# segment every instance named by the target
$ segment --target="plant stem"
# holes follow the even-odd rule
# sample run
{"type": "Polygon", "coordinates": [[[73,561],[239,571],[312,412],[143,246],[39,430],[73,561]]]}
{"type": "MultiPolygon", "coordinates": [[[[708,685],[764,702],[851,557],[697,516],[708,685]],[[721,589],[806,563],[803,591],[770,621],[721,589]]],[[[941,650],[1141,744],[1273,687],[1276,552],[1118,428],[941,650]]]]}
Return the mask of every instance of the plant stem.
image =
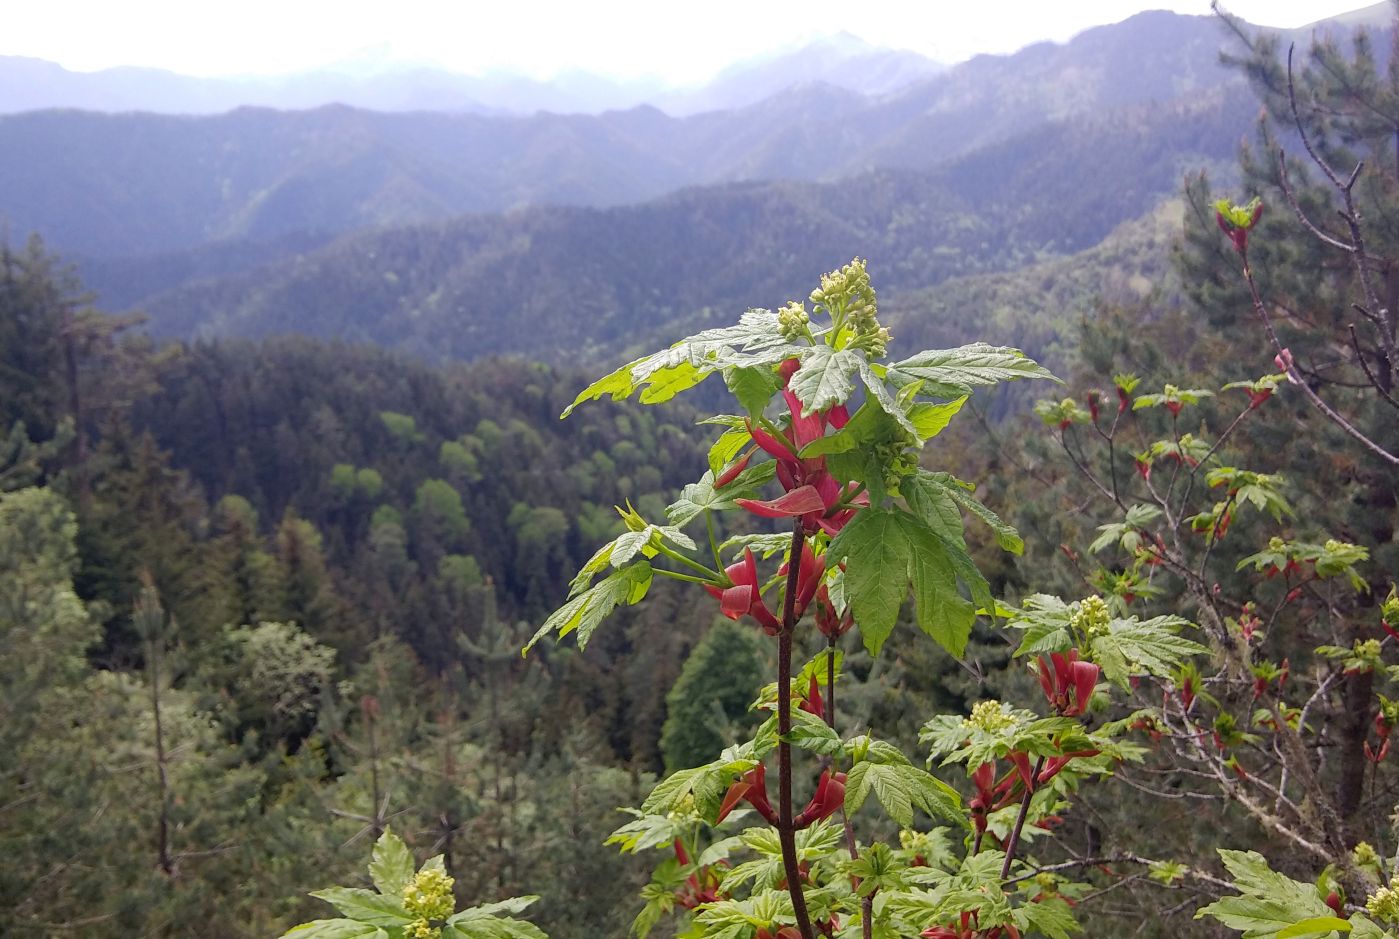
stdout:
{"type": "MultiPolygon", "coordinates": [[[[833,731],[835,728],[835,650],[840,638],[830,635],[825,642],[825,722],[833,731]]],[[[860,920],[860,930],[863,934],[863,939],[873,939],[874,931],[874,893],[866,897],[860,897],[860,910],[863,914],[860,920]]],[[[845,847],[851,854],[851,861],[859,861],[860,852],[855,843],[855,829],[851,825],[851,821],[842,806],[841,813],[841,823],[845,830],[845,847]]],[[[831,760],[828,756],[825,761],[830,768],[831,760]]]]}
{"type": "Polygon", "coordinates": [[[1002,881],[1007,880],[1015,855],[1021,834],[1027,818],[1030,805],[1034,792],[1034,784],[1043,768],[1046,758],[1042,756],[1037,760],[1021,803],[1015,824],[1011,832],[1006,848],[1006,853],[1000,875],[1002,881]]]}
{"type": "Polygon", "coordinates": [[[659,553],[678,562],[682,563],[706,576],[706,582],[711,583],[723,580],[723,575],[663,544],[657,546],[659,553]]]}
{"type": "Polygon", "coordinates": [[[705,586],[713,586],[713,581],[708,579],[669,570],[652,566],[652,573],[687,582],[705,586]]]}
{"type": "Polygon", "coordinates": [[[722,571],[724,568],[718,543],[716,537],[712,511],[706,508],[705,513],[707,535],[716,565],[716,569],[722,571]]]}
{"type": "Polygon", "coordinates": [[[831,728],[835,730],[835,654],[837,643],[837,636],[832,635],[828,638],[827,661],[827,691],[825,713],[825,721],[831,728]]]}
{"type": "Polygon", "coordinates": [[[804,897],[797,855],[793,817],[791,749],[786,737],[791,733],[791,695],[792,645],[796,622],[795,604],[804,536],[803,521],[798,517],[794,521],[789,561],[789,570],[783,611],[782,628],[779,634],[778,691],[778,732],[779,796],[778,829],[788,890],[792,900],[797,927],[803,939],[815,939],[804,897]]]}

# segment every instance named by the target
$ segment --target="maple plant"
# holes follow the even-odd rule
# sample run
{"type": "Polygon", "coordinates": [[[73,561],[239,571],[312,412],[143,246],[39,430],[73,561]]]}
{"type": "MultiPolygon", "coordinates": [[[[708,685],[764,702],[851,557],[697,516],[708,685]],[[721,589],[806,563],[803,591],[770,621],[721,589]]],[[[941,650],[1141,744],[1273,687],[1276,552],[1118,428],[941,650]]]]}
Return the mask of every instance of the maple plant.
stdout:
{"type": "MultiPolygon", "coordinates": [[[[1215,226],[1226,236],[1255,313],[1272,348],[1274,372],[1212,388],[1166,385],[1150,392],[1135,374],[1115,375],[1113,396],[1089,388],[1078,397],[1040,401],[1035,410],[1070,463],[1078,483],[1070,497],[1105,508],[1108,518],[1086,550],[1061,546],[1082,580],[1101,595],[1083,601],[1111,616],[1168,610],[1145,624],[1190,614],[1203,644],[1169,668],[1141,668],[1160,651],[1151,644],[1122,647],[1111,633],[1089,642],[1106,675],[1128,673],[1132,718],[1151,743],[1140,772],[1124,769],[1121,780],[1158,802],[1187,799],[1269,853],[1214,844],[1228,879],[1194,863],[1150,861],[1119,850],[1092,861],[1150,863],[1153,878],[1164,887],[1194,879],[1217,898],[1196,912],[1248,937],[1394,936],[1399,920],[1399,882],[1392,847],[1392,773],[1385,773],[1399,704],[1380,689],[1399,678],[1391,653],[1399,632],[1399,602],[1389,573],[1373,569],[1370,548],[1325,529],[1322,512],[1299,512],[1294,498],[1308,495],[1288,474],[1254,467],[1286,461],[1288,452],[1261,453],[1247,439],[1252,431],[1272,435],[1280,422],[1305,427],[1297,414],[1320,416],[1336,439],[1354,443],[1354,490],[1392,487],[1394,455],[1363,430],[1370,422],[1341,414],[1322,398],[1330,383],[1316,380],[1313,363],[1282,344],[1272,320],[1291,318],[1263,298],[1250,259],[1251,236],[1265,212],[1260,198],[1241,205],[1222,199],[1213,206],[1215,226]],[[1275,868],[1312,875],[1301,881],[1275,868]]],[[[1072,613],[1058,597],[1028,597],[1021,618],[1030,624],[1022,652],[1061,645],[1072,613]]],[[[1386,386],[1369,369],[1375,401],[1351,392],[1351,408],[1365,419],[1386,399],[1386,386]]]]}
{"type": "Polygon", "coordinates": [[[1124,693],[1135,676],[1169,677],[1203,647],[1180,634],[1188,624],[1174,615],[1138,620],[1095,598],[1076,604],[1037,602],[1022,610],[998,605],[967,549],[963,520],[970,515],[1008,552],[1024,548],[1018,534],[976,498],[969,483],[922,465],[922,454],[980,386],[1053,376],[1017,350],[978,343],[889,361],[890,332],[879,324],[876,297],[863,260],[823,276],[807,302],[745,312],[735,326],[702,332],[624,366],[583,390],[568,410],[602,397],[660,403],[717,375],[732,393],[738,410],[701,421],[717,429],[705,472],[656,520],[622,508],[627,531],[597,551],[572,581],[570,597],[542,626],[529,645],[553,633],[585,643],[613,609],[641,602],[657,577],[679,580],[712,597],[723,616],[750,622],[776,645],[777,674],[754,707],[772,713],[750,738],[662,780],[610,840],[626,852],[657,851],[661,855],[633,928],[640,937],[670,915],[680,936],[734,939],[813,939],[817,936],[1066,937],[1076,928],[1072,906],[1083,887],[1042,868],[1028,852],[1030,831],[1044,833],[1082,782],[1142,756],[1143,747],[1124,738],[1142,728],[1141,718],[1096,723],[1087,717],[1094,700],[1124,693]],[[955,656],[962,655],[978,617],[1018,630],[1020,651],[1039,678],[1044,697],[1033,710],[987,698],[966,714],[931,715],[922,734],[926,752],[910,757],[873,731],[841,735],[837,710],[844,652],[856,638],[873,657],[887,645],[926,640],[897,628],[908,600],[916,629],[955,656]],[[954,781],[973,793],[965,802],[954,781]]]}
{"type": "Polygon", "coordinates": [[[434,856],[418,868],[409,849],[397,835],[387,829],[375,842],[368,873],[374,889],[358,887],[334,887],[314,892],[313,896],[328,903],[340,913],[340,917],[314,920],[294,927],[283,935],[292,939],[546,939],[539,927],[515,917],[539,898],[535,896],[519,897],[457,911],[453,877],[448,876],[442,855],[434,856]]]}

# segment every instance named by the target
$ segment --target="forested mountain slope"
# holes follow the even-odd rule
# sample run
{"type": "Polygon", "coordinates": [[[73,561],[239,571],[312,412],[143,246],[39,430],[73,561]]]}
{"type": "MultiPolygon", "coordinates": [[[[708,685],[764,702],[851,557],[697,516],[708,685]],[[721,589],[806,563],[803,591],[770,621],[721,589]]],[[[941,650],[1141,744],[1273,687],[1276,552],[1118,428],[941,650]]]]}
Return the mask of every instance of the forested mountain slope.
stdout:
{"type": "Polygon", "coordinates": [[[1186,166],[1224,161],[1235,149],[1250,108],[1223,90],[1189,105],[1119,111],[1108,117],[1047,124],[933,172],[876,171],[834,183],[751,183],[692,189],[642,205],[608,208],[544,208],[366,233],[249,272],[180,288],[140,303],[160,335],[259,336],[288,332],[374,342],[438,359],[513,353],[550,361],[566,356],[613,361],[630,348],[674,332],[674,321],[707,325],[708,309],[724,314],[757,302],[772,306],[798,295],[812,274],[858,254],[875,257],[882,288],[891,299],[954,277],[1008,270],[1093,247],[1124,219],[1140,216],[1177,189],[1186,166]]]}

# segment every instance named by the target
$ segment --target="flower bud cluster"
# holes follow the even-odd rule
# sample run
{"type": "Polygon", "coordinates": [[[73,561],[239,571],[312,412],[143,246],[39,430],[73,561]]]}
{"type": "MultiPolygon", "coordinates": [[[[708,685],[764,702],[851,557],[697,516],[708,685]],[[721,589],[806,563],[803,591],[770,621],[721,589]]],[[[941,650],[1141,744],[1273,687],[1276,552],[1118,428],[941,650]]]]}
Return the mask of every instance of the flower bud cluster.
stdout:
{"type": "Polygon", "coordinates": [[[852,318],[867,317],[872,319],[876,312],[875,292],[872,288],[864,259],[857,257],[837,271],[822,274],[820,287],[812,291],[810,299],[813,304],[823,305],[829,309],[839,309],[852,318]]]}
{"type": "Polygon", "coordinates": [[[1361,841],[1355,845],[1352,851],[1352,858],[1355,865],[1359,867],[1378,867],[1380,863],[1380,858],[1373,846],[1367,842],[1361,841]]]}
{"type": "Polygon", "coordinates": [[[794,341],[808,333],[807,325],[809,321],[809,317],[802,303],[795,301],[791,301],[778,310],[777,316],[783,337],[789,341],[794,341]]]}
{"type": "Polygon", "coordinates": [[[878,324],[876,294],[871,284],[865,260],[857,257],[837,271],[822,275],[821,286],[812,292],[809,298],[814,305],[825,307],[838,321],[851,328],[854,333],[853,346],[865,349],[872,359],[884,356],[892,336],[889,330],[878,324]]]}
{"type": "Polygon", "coordinates": [[[1367,899],[1366,910],[1371,916],[1378,920],[1394,923],[1399,923],[1399,874],[1390,880],[1388,887],[1383,887],[1367,899]]]}
{"type": "Polygon", "coordinates": [[[1095,595],[1086,598],[1076,605],[1070,619],[1070,625],[1088,639],[1099,637],[1107,634],[1111,617],[1106,602],[1100,597],[1095,595]]]}
{"type": "Polygon", "coordinates": [[[1006,713],[1000,701],[993,699],[989,699],[974,704],[970,717],[963,719],[963,725],[970,728],[979,729],[989,733],[994,733],[1009,728],[1015,724],[1016,720],[1011,714],[1006,713]]]}
{"type": "Polygon", "coordinates": [[[403,888],[404,909],[417,919],[407,928],[407,935],[413,939],[437,939],[441,934],[441,927],[433,925],[449,918],[455,912],[455,899],[452,891],[454,880],[443,871],[433,868],[424,868],[403,888]]]}

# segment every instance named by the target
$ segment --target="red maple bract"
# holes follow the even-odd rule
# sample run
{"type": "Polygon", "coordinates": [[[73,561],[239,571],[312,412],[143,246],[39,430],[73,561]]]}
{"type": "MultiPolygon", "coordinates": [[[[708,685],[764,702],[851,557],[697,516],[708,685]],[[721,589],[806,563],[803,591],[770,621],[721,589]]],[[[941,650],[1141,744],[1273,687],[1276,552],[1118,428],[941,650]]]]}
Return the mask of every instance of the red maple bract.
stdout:
{"type": "Polygon", "coordinates": [[[737,620],[746,614],[750,615],[770,634],[776,634],[780,628],[780,623],[763,601],[759,584],[755,558],[751,549],[746,549],[742,560],[726,568],[725,573],[732,585],[728,588],[706,585],[705,590],[721,601],[721,612],[729,619],[737,620]]]}
{"type": "Polygon", "coordinates": [[[1071,649],[1067,654],[1051,653],[1049,661],[1042,657],[1038,661],[1040,682],[1046,699],[1056,712],[1065,717],[1078,717],[1087,709],[1101,670],[1097,664],[1079,660],[1078,649],[1071,649]]]}

